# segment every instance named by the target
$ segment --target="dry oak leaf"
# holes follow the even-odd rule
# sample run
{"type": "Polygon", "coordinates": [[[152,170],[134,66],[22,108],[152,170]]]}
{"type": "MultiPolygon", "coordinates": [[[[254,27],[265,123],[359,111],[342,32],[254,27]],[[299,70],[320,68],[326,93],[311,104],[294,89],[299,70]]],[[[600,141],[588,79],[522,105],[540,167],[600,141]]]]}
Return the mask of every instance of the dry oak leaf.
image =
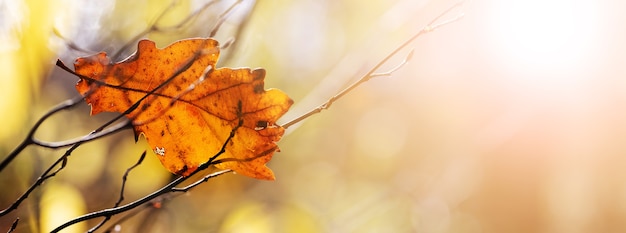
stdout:
{"type": "Polygon", "coordinates": [[[142,133],[162,164],[172,173],[187,176],[219,152],[232,131],[242,119],[243,123],[217,159],[223,162],[214,166],[223,169],[231,169],[240,174],[259,179],[274,180],[274,174],[266,165],[278,148],[276,142],[280,140],[285,129],[273,123],[287,111],[293,102],[288,96],[278,89],[264,89],[265,69],[233,68],[215,68],[219,55],[219,43],[212,39],[188,39],[175,42],[162,49],[157,49],[154,42],[147,40],[139,41],[137,52],[121,62],[112,64],[104,52],[92,56],[79,58],[75,62],[75,72],[82,76],[76,85],[77,89],[91,106],[91,115],[103,112],[124,112],[143,98],[139,105],[126,115],[132,122],[136,140],[142,133]]]}

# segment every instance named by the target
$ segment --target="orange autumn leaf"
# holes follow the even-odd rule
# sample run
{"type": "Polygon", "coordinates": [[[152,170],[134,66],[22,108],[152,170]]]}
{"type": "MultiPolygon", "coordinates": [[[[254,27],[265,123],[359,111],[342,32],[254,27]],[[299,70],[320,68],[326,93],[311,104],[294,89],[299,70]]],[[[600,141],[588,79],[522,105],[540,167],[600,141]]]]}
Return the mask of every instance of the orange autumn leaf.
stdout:
{"type": "Polygon", "coordinates": [[[172,173],[187,176],[219,152],[228,138],[231,131],[243,120],[243,124],[237,130],[218,160],[225,161],[215,166],[222,169],[231,169],[240,174],[259,179],[274,180],[273,172],[265,165],[278,149],[276,142],[280,140],[284,132],[282,127],[274,124],[289,108],[293,102],[288,96],[278,89],[264,89],[265,69],[233,68],[215,68],[219,55],[218,42],[212,39],[188,39],[175,42],[164,49],[157,49],[153,41],[143,40],[138,43],[138,52],[121,62],[112,64],[105,53],[79,58],[75,62],[75,72],[83,76],[76,87],[90,105],[92,114],[103,112],[123,112],[145,97],[138,106],[125,116],[131,120],[136,136],[143,135],[163,165],[172,173]],[[163,83],[162,87],[151,93],[156,88],[163,83]]]}

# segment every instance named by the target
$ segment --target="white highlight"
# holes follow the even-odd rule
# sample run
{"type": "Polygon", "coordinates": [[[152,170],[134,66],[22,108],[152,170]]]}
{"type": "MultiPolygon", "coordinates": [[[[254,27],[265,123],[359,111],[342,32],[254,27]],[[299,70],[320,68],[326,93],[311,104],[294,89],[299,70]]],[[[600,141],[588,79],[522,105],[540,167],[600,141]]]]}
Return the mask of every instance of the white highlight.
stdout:
{"type": "Polygon", "coordinates": [[[165,148],[163,147],[164,148],[155,147],[154,152],[154,153],[158,155],[163,156],[165,155],[165,148]]]}

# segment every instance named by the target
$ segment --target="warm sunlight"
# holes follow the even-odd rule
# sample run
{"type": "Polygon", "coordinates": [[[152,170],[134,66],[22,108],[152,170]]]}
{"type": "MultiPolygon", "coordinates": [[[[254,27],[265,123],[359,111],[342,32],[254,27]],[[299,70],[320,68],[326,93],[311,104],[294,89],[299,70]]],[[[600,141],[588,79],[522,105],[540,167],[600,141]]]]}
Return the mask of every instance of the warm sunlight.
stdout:
{"type": "Polygon", "coordinates": [[[489,10],[491,14],[485,16],[489,19],[493,41],[493,49],[498,56],[524,68],[541,69],[533,71],[540,72],[547,70],[576,72],[572,69],[584,67],[590,51],[598,46],[599,41],[596,39],[598,26],[598,2],[586,0],[571,1],[567,0],[527,0],[523,1],[494,1],[489,10]]]}
{"type": "Polygon", "coordinates": [[[283,1],[202,0],[98,1],[0,1],[0,96],[3,128],[0,132],[0,232],[46,232],[79,223],[76,230],[95,232],[427,232],[500,233],[553,232],[557,233],[626,232],[626,10],[626,0],[375,0],[305,0],[283,1]],[[357,80],[358,87],[339,92],[357,80]],[[115,58],[108,63],[101,51],[115,58]],[[392,51],[399,51],[388,60],[382,60],[392,51]],[[89,112],[116,111],[90,116],[89,112]],[[250,178],[275,179],[273,183],[250,178]],[[417,33],[423,28],[433,29],[424,34],[417,33]]]}

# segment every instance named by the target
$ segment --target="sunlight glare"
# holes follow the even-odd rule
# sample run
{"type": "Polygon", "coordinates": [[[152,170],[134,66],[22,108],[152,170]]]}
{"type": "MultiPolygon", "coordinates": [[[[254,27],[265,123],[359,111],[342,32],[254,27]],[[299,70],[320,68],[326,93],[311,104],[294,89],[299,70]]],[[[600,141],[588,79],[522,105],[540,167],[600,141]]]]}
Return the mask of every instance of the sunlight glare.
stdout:
{"type": "Polygon", "coordinates": [[[597,14],[594,2],[589,0],[526,0],[522,1],[496,1],[492,9],[493,15],[487,16],[493,24],[491,30],[496,52],[511,64],[518,64],[527,68],[540,69],[536,71],[550,70],[564,71],[581,66],[589,53],[598,42],[594,40],[597,14]]]}

